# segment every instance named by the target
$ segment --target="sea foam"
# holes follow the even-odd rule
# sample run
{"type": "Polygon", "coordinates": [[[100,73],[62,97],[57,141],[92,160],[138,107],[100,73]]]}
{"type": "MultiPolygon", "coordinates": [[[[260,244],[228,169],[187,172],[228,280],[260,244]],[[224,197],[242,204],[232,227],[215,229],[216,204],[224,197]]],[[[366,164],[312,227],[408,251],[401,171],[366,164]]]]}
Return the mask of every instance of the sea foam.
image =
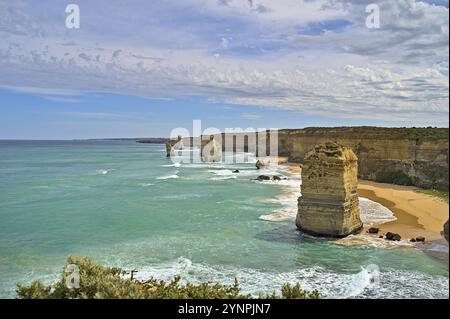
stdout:
{"type": "Polygon", "coordinates": [[[183,283],[218,282],[224,284],[233,284],[234,278],[238,280],[243,292],[256,296],[260,294],[280,293],[280,289],[284,283],[300,283],[304,289],[310,290],[317,289],[323,298],[403,298],[413,296],[417,298],[448,298],[448,277],[440,276],[433,276],[418,272],[384,269],[380,272],[374,272],[371,264],[364,265],[359,271],[347,272],[337,272],[318,266],[301,267],[287,272],[276,272],[259,269],[240,267],[229,265],[212,265],[194,262],[187,258],[181,257],[172,261],[145,267],[137,273],[136,278],[145,280],[151,277],[164,280],[171,280],[175,275],[180,275],[183,283]]]}

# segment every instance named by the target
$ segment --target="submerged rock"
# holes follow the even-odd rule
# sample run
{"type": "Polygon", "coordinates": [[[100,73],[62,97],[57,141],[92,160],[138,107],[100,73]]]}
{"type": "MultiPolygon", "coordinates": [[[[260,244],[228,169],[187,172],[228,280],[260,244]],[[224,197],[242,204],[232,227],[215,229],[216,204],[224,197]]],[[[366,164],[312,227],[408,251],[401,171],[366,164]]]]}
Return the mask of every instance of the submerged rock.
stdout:
{"type": "Polygon", "coordinates": [[[394,241],[399,241],[401,240],[401,236],[399,234],[390,232],[387,232],[385,236],[387,240],[394,241]]]}
{"type": "Polygon", "coordinates": [[[357,178],[358,170],[357,157],[350,148],[343,147],[336,143],[328,143],[315,146],[305,157],[303,162],[302,191],[302,197],[299,198],[296,225],[300,230],[313,235],[333,237],[341,237],[360,232],[363,226],[360,216],[359,203],[357,191],[357,178]]]}
{"type": "Polygon", "coordinates": [[[232,173],[240,173],[240,171],[239,170],[236,170],[232,171],[232,173]]]}
{"type": "Polygon", "coordinates": [[[270,180],[270,177],[266,175],[261,175],[256,178],[258,181],[270,180]]]}
{"type": "Polygon", "coordinates": [[[277,176],[273,176],[273,180],[276,181],[280,181],[281,179],[281,177],[277,176]]]}
{"type": "Polygon", "coordinates": [[[373,234],[378,234],[379,230],[379,228],[375,227],[371,227],[368,229],[368,233],[373,234]]]}

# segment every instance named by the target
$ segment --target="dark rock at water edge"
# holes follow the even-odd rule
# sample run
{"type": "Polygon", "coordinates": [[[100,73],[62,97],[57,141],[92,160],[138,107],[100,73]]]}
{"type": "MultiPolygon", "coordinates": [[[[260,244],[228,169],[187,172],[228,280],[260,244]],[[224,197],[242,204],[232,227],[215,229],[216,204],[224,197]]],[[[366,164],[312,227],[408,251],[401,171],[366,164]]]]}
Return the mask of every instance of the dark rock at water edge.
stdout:
{"type": "Polygon", "coordinates": [[[368,229],[368,233],[373,234],[378,234],[379,230],[380,229],[376,227],[372,227],[368,229]]]}
{"type": "Polygon", "coordinates": [[[401,240],[401,236],[399,234],[390,232],[387,232],[385,236],[386,239],[388,240],[395,241],[399,241],[401,240]]]}
{"type": "Polygon", "coordinates": [[[409,241],[414,242],[425,242],[425,237],[419,236],[415,238],[413,238],[409,241]]]}

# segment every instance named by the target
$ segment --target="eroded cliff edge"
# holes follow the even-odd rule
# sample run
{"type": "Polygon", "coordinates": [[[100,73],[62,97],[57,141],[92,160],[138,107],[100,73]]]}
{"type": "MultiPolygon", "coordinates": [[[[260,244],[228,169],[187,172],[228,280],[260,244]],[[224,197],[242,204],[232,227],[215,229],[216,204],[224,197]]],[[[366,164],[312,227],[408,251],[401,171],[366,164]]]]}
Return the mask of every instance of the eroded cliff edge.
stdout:
{"type": "MultiPolygon", "coordinates": [[[[313,127],[302,129],[285,129],[277,131],[278,139],[278,155],[289,158],[290,162],[303,164],[304,156],[317,144],[329,142],[335,142],[345,147],[350,147],[358,158],[358,178],[367,180],[405,185],[414,185],[418,187],[448,189],[449,185],[448,169],[449,165],[449,128],[392,128],[370,127],[341,127],[327,128],[313,127]]],[[[255,151],[245,140],[246,133],[233,134],[238,142],[234,143],[232,151],[255,151]]],[[[229,151],[225,149],[227,136],[223,133],[216,136],[217,140],[222,144],[222,150],[229,151]]],[[[261,138],[262,143],[266,143],[266,150],[270,149],[270,138],[261,138]]],[[[186,144],[193,143],[199,138],[186,138],[186,144]]],[[[260,141],[259,137],[269,131],[258,132],[256,140],[260,141]]]]}
{"type": "Polygon", "coordinates": [[[430,188],[449,188],[448,177],[449,151],[449,128],[388,128],[366,127],[343,127],[341,128],[310,128],[278,131],[279,147],[279,155],[289,157],[289,161],[302,163],[305,156],[316,144],[332,141],[351,148],[358,158],[358,178],[375,181],[395,183],[430,188]]]}

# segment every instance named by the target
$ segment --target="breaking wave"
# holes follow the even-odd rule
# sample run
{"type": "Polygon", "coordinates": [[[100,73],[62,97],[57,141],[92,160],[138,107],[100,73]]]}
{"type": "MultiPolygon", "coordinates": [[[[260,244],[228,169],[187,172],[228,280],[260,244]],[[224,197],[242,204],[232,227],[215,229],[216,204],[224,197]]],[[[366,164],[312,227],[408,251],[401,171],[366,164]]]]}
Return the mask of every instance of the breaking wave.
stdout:
{"type": "Polygon", "coordinates": [[[283,283],[300,283],[302,288],[310,290],[317,289],[323,298],[448,298],[449,294],[448,287],[448,278],[441,276],[433,276],[421,273],[388,269],[380,272],[373,272],[373,265],[367,265],[361,268],[359,272],[353,273],[342,273],[334,272],[319,266],[307,267],[294,270],[290,272],[273,272],[256,269],[238,267],[227,265],[211,265],[193,262],[187,258],[181,257],[173,261],[145,267],[137,273],[137,278],[143,280],[153,277],[157,279],[170,280],[179,274],[184,282],[198,283],[205,282],[218,282],[224,284],[232,284],[237,277],[243,292],[257,296],[261,294],[279,293],[283,283]]]}
{"type": "Polygon", "coordinates": [[[106,175],[115,170],[116,169],[104,169],[102,170],[98,170],[95,172],[99,175],[106,175]]]}
{"type": "Polygon", "coordinates": [[[395,217],[393,212],[384,206],[378,203],[363,197],[359,197],[360,211],[360,216],[363,223],[367,225],[374,225],[381,224],[398,219],[395,217]]]}

